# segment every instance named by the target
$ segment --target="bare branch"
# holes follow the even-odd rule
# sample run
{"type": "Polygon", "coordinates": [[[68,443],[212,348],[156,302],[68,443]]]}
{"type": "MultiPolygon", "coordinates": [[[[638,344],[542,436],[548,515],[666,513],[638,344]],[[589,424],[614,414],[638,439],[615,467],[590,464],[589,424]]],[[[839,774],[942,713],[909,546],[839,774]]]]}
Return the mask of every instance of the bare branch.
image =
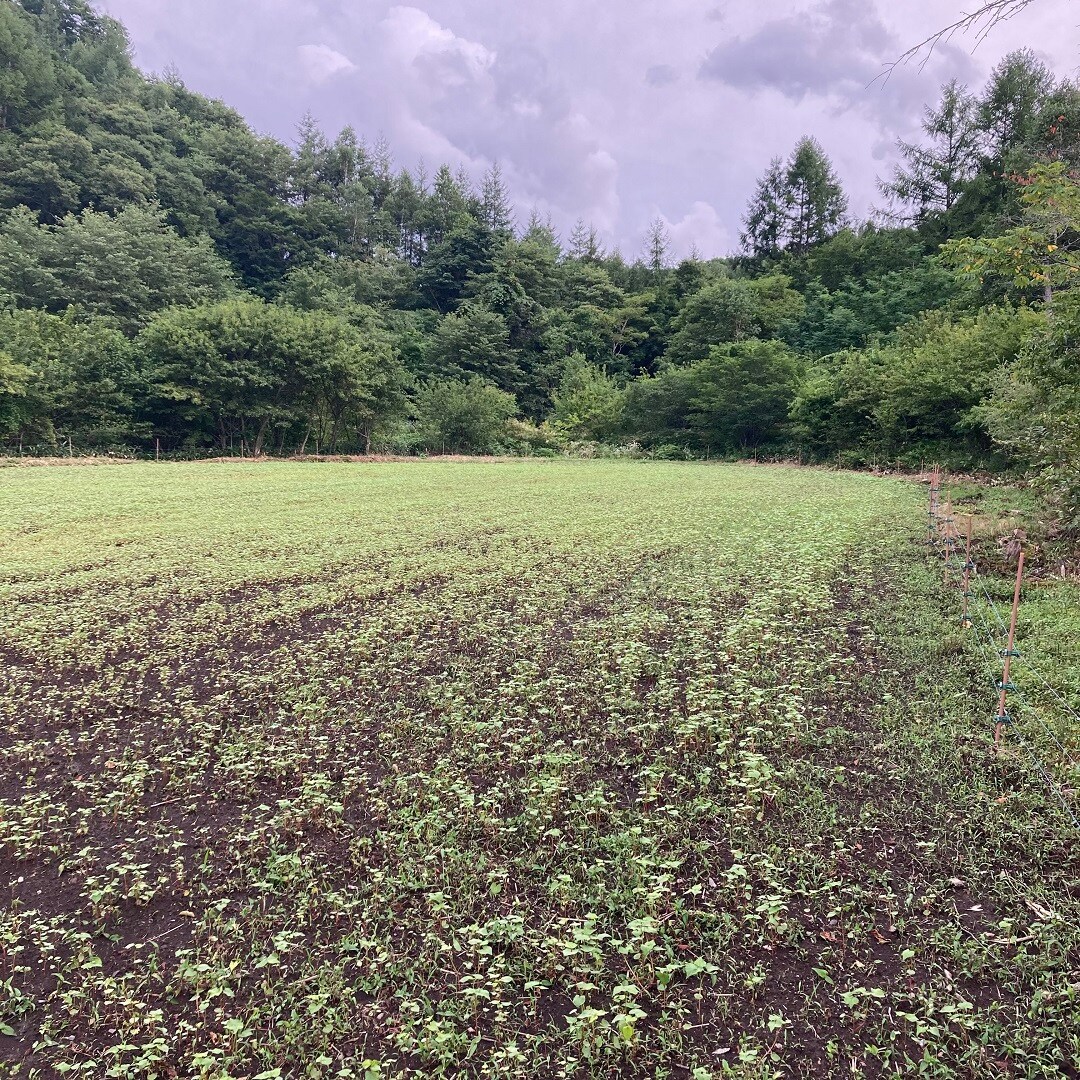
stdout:
{"type": "Polygon", "coordinates": [[[934,33],[910,48],[894,61],[886,65],[883,71],[874,82],[880,79],[886,83],[895,69],[918,59],[920,71],[926,66],[938,46],[949,42],[958,34],[975,31],[975,49],[981,44],[995,27],[1011,19],[1032,4],[1036,0],[990,0],[974,10],[934,33]]]}

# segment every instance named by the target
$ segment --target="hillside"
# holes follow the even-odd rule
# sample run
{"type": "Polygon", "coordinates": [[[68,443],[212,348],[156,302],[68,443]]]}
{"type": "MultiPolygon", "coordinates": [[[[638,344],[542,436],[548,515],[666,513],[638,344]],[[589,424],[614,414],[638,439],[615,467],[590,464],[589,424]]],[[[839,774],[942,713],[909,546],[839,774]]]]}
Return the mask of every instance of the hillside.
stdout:
{"type": "Polygon", "coordinates": [[[106,451],[177,454],[384,451],[553,453],[611,447],[662,457],[786,455],[851,464],[945,462],[957,468],[1025,471],[1045,480],[1065,519],[1075,518],[1080,464],[1075,351],[1080,91],[1024,49],[1008,55],[980,89],[949,82],[925,109],[922,142],[899,145],[903,165],[883,181],[877,221],[851,221],[841,178],[811,136],[769,167],[746,210],[743,250],[727,259],[671,261],[663,221],[656,222],[635,261],[603,249],[587,221],[560,239],[540,217],[517,223],[497,164],[478,183],[444,165],[430,175],[395,164],[391,148],[346,130],[331,137],[305,118],[293,147],[256,134],[233,109],[186,90],[179,73],[151,79],[134,68],[123,27],[81,0],[2,0],[0,20],[0,436],[10,453],[106,451]]]}

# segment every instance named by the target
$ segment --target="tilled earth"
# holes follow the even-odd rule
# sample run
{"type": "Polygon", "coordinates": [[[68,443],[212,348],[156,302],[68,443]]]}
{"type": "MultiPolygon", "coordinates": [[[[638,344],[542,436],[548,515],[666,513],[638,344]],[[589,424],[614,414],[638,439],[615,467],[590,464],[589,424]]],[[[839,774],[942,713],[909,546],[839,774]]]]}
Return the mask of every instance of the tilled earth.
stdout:
{"type": "Polygon", "coordinates": [[[0,495],[4,549],[0,627],[0,882],[0,1075],[137,1077],[646,1076],[1075,1076],[1080,1047],[1080,861],[1061,820],[1020,756],[988,752],[986,687],[917,544],[922,490],[896,482],[794,469],[544,462],[496,463],[132,466],[123,470],[25,470],[0,495]]]}

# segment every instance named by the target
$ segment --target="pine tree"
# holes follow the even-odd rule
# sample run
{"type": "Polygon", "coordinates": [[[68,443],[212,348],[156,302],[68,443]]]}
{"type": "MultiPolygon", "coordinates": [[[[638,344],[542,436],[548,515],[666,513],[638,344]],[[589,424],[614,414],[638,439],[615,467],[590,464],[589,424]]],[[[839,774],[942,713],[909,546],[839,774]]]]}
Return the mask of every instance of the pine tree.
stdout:
{"type": "Polygon", "coordinates": [[[1055,82],[1053,74],[1035,55],[1030,49],[1021,49],[1008,54],[995,68],[979,103],[979,121],[989,140],[991,157],[999,161],[1011,150],[1028,142],[1035,135],[1036,122],[1042,105],[1053,91],[1055,82]]]}
{"type": "Polygon", "coordinates": [[[929,140],[926,146],[900,141],[897,145],[905,164],[896,166],[891,180],[879,184],[880,190],[895,204],[907,209],[898,216],[918,223],[933,213],[946,213],[951,210],[964,185],[974,174],[978,166],[980,146],[980,133],[976,125],[976,103],[972,95],[955,79],[942,87],[942,97],[937,107],[925,107],[922,128],[929,140]]]}
{"type": "Polygon", "coordinates": [[[482,182],[481,193],[482,216],[485,223],[493,232],[509,235],[513,232],[514,216],[509,195],[502,176],[501,166],[496,160],[485,174],[482,182]]]}
{"type": "Polygon", "coordinates": [[[558,235],[556,231],[550,215],[541,215],[539,209],[534,207],[531,212],[529,222],[522,236],[522,241],[534,243],[553,251],[557,257],[561,252],[558,235]]]}
{"type": "Polygon", "coordinates": [[[779,157],[774,157],[761,178],[748,206],[743,219],[744,228],[740,238],[743,248],[747,253],[757,257],[775,257],[780,251],[784,242],[786,218],[783,162],[779,157]]]}
{"type": "Polygon", "coordinates": [[[658,216],[651,222],[646,234],[645,257],[648,266],[653,273],[657,274],[667,267],[670,254],[670,236],[666,223],[662,217],[658,216]]]}
{"type": "Polygon", "coordinates": [[[390,196],[394,186],[393,165],[393,157],[390,145],[385,135],[380,134],[372,152],[373,184],[372,192],[375,203],[377,209],[381,209],[383,205],[390,196]]]}
{"type": "Polygon", "coordinates": [[[583,219],[579,219],[571,232],[569,244],[569,257],[584,262],[599,262],[605,255],[599,242],[597,229],[592,225],[587,224],[583,219]]]}
{"type": "Polygon", "coordinates": [[[307,202],[316,195],[325,156],[328,150],[328,141],[310,110],[303,117],[298,126],[298,143],[292,166],[292,198],[301,205],[307,202]]]}
{"type": "Polygon", "coordinates": [[[786,249],[798,253],[802,252],[834,235],[842,227],[847,209],[847,200],[829,160],[816,140],[805,136],[797,145],[791,156],[784,174],[784,202],[786,210],[786,249]]]}
{"type": "Polygon", "coordinates": [[[431,193],[425,201],[424,214],[424,228],[427,238],[427,245],[429,249],[440,243],[449,232],[458,218],[468,212],[468,201],[466,193],[448,166],[443,164],[435,174],[431,193]]]}

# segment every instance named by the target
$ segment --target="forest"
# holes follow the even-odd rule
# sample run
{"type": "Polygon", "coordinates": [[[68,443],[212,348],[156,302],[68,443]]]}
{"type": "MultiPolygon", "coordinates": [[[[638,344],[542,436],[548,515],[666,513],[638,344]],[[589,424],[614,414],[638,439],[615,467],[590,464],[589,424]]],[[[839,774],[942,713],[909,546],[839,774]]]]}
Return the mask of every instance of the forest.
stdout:
{"type": "Polygon", "coordinates": [[[151,78],[135,68],[125,28],[81,0],[5,0],[0,5],[0,444],[10,453],[244,454],[415,453],[637,454],[665,458],[764,456],[863,466],[915,467],[933,461],[955,469],[1021,471],[1044,487],[1068,522],[1080,520],[1080,250],[1080,86],[1058,77],[1027,48],[1008,54],[981,88],[948,83],[925,108],[920,141],[899,144],[900,165],[880,183],[880,207],[871,222],[852,219],[840,176],[810,135],[765,171],[745,212],[741,252],[724,259],[672,259],[664,221],[657,219],[633,260],[602,247],[596,230],[584,219],[564,238],[539,214],[517,222],[497,163],[478,185],[449,167],[402,169],[386,142],[367,143],[350,128],[332,136],[305,117],[294,147],[256,133],[235,110],[188,90],[177,73],[151,78]]]}

